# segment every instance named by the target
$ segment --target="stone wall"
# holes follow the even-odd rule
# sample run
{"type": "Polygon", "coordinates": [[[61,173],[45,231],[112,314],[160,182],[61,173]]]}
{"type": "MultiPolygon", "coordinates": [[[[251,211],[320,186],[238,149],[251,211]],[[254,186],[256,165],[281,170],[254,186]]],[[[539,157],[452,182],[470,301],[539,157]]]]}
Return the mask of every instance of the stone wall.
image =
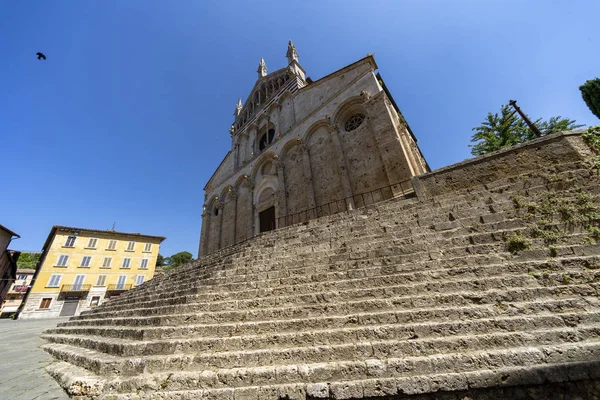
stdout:
{"type": "Polygon", "coordinates": [[[442,168],[426,174],[413,178],[413,185],[419,198],[436,196],[513,176],[538,169],[540,165],[551,165],[579,161],[590,155],[591,151],[578,134],[582,131],[570,131],[543,137],[511,148],[507,150],[502,150],[442,168]]]}
{"type": "Polygon", "coordinates": [[[341,177],[342,172],[339,167],[339,162],[341,155],[337,153],[331,138],[332,133],[324,125],[320,125],[309,137],[308,144],[311,170],[312,182],[314,188],[315,202],[320,205],[329,203],[338,200],[343,192],[341,177]]]}

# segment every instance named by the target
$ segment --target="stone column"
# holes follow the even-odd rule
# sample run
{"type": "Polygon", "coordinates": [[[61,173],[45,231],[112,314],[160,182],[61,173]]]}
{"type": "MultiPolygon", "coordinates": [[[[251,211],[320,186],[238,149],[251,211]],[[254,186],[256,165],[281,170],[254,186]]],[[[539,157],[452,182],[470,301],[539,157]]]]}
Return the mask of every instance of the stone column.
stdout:
{"type": "Polygon", "coordinates": [[[215,207],[219,210],[217,218],[217,226],[218,228],[217,233],[218,231],[217,238],[217,250],[221,248],[221,243],[222,243],[221,239],[223,227],[222,226],[224,203],[220,201],[216,203],[215,207]]]}
{"type": "Polygon", "coordinates": [[[314,183],[313,183],[311,167],[309,151],[308,147],[304,142],[299,145],[301,151],[303,155],[303,164],[304,174],[307,181],[307,185],[308,201],[309,208],[315,208],[316,204],[314,190],[314,183]]]}
{"type": "MultiPolygon", "coordinates": [[[[273,158],[273,162],[276,168],[278,177],[278,188],[279,186],[278,195],[278,211],[279,217],[287,216],[287,206],[285,182],[284,169],[284,163],[277,157],[273,158]]],[[[282,226],[287,226],[284,220],[282,226]]]]}
{"type": "Polygon", "coordinates": [[[329,127],[328,131],[332,140],[332,143],[336,154],[338,171],[340,176],[345,198],[346,198],[346,206],[349,211],[355,208],[352,186],[350,180],[348,172],[349,169],[347,160],[342,146],[339,127],[332,123],[328,115],[327,119],[329,123],[329,127]]]}
{"type": "Polygon", "coordinates": [[[379,149],[379,153],[381,158],[388,178],[389,184],[395,184],[401,181],[409,179],[414,175],[409,156],[407,153],[411,149],[405,147],[401,136],[395,123],[395,119],[391,112],[395,112],[383,91],[369,98],[365,93],[365,105],[368,115],[366,122],[370,132],[374,137],[379,149]]]}
{"type": "Polygon", "coordinates": [[[207,255],[208,243],[209,238],[208,235],[210,223],[210,211],[207,210],[207,206],[203,204],[202,222],[201,235],[199,247],[199,256],[207,255]]]}
{"type": "Polygon", "coordinates": [[[237,201],[238,195],[235,189],[231,189],[230,193],[229,194],[229,201],[232,201],[234,204],[234,210],[233,231],[233,239],[232,241],[234,245],[236,242],[237,219],[237,201]]]}
{"type": "Polygon", "coordinates": [[[248,233],[248,238],[254,237],[254,181],[249,177],[247,177],[245,183],[248,187],[250,196],[249,197],[250,200],[248,205],[250,210],[249,214],[248,233]]]}

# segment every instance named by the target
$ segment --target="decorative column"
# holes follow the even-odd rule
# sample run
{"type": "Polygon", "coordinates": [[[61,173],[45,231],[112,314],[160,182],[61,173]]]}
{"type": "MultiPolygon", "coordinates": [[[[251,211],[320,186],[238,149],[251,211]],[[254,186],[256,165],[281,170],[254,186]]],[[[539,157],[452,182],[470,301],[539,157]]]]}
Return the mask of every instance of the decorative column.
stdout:
{"type": "Polygon", "coordinates": [[[236,242],[237,221],[238,217],[237,212],[237,202],[238,194],[236,190],[235,189],[231,189],[229,194],[230,202],[231,200],[234,204],[234,211],[233,232],[233,244],[237,243],[236,242]]]}
{"type": "Polygon", "coordinates": [[[248,234],[248,238],[254,237],[254,187],[255,183],[250,177],[246,176],[245,184],[246,184],[250,194],[249,199],[249,209],[248,234]]]}
{"type": "Polygon", "coordinates": [[[333,124],[329,116],[325,116],[329,126],[328,131],[332,140],[332,143],[336,154],[338,170],[340,175],[345,199],[346,197],[346,206],[348,210],[353,210],[355,207],[353,196],[353,191],[348,172],[349,169],[348,164],[341,142],[341,133],[339,128],[337,125],[333,124]]]}
{"type": "Polygon", "coordinates": [[[207,206],[203,204],[202,222],[201,234],[199,250],[199,256],[207,255],[208,246],[208,242],[209,238],[208,235],[210,223],[210,211],[207,211],[207,206]]]}
{"type": "MultiPolygon", "coordinates": [[[[272,159],[277,172],[278,180],[278,211],[279,217],[287,216],[287,208],[286,191],[285,184],[284,167],[284,163],[276,156],[272,159]]],[[[282,226],[286,226],[285,220],[282,226]]]]}
{"type": "Polygon", "coordinates": [[[219,210],[217,218],[217,226],[218,228],[217,233],[218,231],[217,238],[217,250],[221,248],[221,244],[222,226],[224,203],[220,201],[216,203],[215,208],[219,210]]]}
{"type": "Polygon", "coordinates": [[[316,204],[314,190],[310,160],[309,150],[308,146],[304,143],[300,143],[300,149],[303,155],[303,165],[305,178],[307,181],[307,185],[308,200],[309,208],[315,208],[316,204]]]}

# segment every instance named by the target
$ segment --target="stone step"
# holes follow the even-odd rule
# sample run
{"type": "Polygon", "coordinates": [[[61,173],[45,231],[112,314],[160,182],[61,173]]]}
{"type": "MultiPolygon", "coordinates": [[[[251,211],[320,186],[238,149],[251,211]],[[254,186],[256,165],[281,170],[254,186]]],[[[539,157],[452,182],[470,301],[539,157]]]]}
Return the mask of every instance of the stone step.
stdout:
{"type": "MultiPolygon", "coordinates": [[[[205,352],[213,352],[320,345],[330,345],[382,339],[393,339],[397,340],[467,334],[474,332],[481,334],[507,330],[523,330],[525,325],[532,329],[539,329],[543,326],[547,327],[566,326],[565,319],[570,326],[575,322],[588,304],[576,299],[571,299],[542,303],[511,303],[493,306],[435,310],[439,313],[432,318],[423,318],[425,313],[414,313],[408,322],[381,324],[372,324],[354,327],[331,327],[293,332],[271,332],[267,334],[223,337],[201,337],[144,341],[112,338],[101,336],[83,336],[55,333],[44,333],[42,338],[51,342],[67,344],[86,348],[118,356],[137,356],[205,352]],[[544,317],[535,313],[545,313],[544,317]],[[510,308],[510,315],[505,313],[510,308]]],[[[591,314],[583,317],[590,321],[591,314]]],[[[600,313],[597,318],[600,322],[600,313]]]]}
{"type": "MultiPolygon", "coordinates": [[[[513,262],[502,264],[489,264],[485,266],[440,268],[436,269],[425,269],[418,263],[407,266],[402,264],[383,266],[351,269],[331,272],[310,274],[306,269],[301,269],[306,274],[298,274],[283,270],[281,274],[268,274],[264,275],[265,280],[225,284],[206,287],[204,291],[199,288],[183,288],[169,296],[165,296],[158,300],[154,299],[146,300],[140,299],[123,304],[108,303],[103,308],[83,315],[97,315],[101,312],[165,306],[184,303],[221,301],[234,298],[239,300],[260,298],[276,296],[322,292],[333,287],[339,290],[357,287],[370,287],[381,284],[409,282],[426,282],[452,278],[456,276],[478,278],[494,276],[500,274],[522,274],[538,271],[543,272],[563,271],[560,261],[564,258],[555,258],[556,262],[550,264],[546,261],[530,262],[513,262]],[[280,275],[289,276],[285,278],[276,278],[280,275]],[[185,294],[191,289],[191,294],[185,294]]],[[[579,261],[583,264],[593,257],[582,257],[579,261]]]]}
{"type": "Polygon", "coordinates": [[[251,310],[225,311],[209,313],[194,313],[186,310],[179,313],[159,316],[131,317],[116,317],[101,319],[87,319],[71,320],[59,324],[59,327],[70,326],[108,325],[118,327],[125,326],[146,327],[157,326],[207,324],[211,325],[245,323],[250,325],[273,320],[293,320],[317,317],[323,318],[327,316],[343,316],[358,313],[370,313],[384,310],[400,312],[417,308],[438,308],[442,305],[449,306],[467,306],[473,304],[491,304],[501,302],[518,302],[550,297],[596,296],[600,287],[598,283],[577,285],[572,284],[552,286],[516,287],[509,287],[501,289],[494,287],[485,290],[481,288],[468,292],[459,290],[455,292],[442,294],[430,294],[425,291],[418,295],[406,295],[394,297],[356,300],[354,299],[338,303],[315,304],[251,310]]]}
{"type": "MultiPolygon", "coordinates": [[[[279,384],[346,381],[363,379],[375,376],[379,378],[395,378],[419,375],[433,375],[443,373],[453,373],[513,367],[593,361],[597,362],[600,358],[600,343],[597,336],[579,340],[586,334],[571,328],[573,335],[564,334],[576,341],[557,344],[535,343],[535,336],[522,333],[511,333],[504,335],[508,344],[499,339],[497,348],[468,350],[442,354],[437,353],[422,357],[417,349],[413,355],[404,353],[394,357],[375,357],[369,347],[373,344],[365,343],[366,350],[362,354],[357,350],[358,344],[345,354],[355,359],[317,362],[286,362],[282,364],[227,368],[214,367],[182,372],[175,364],[171,365],[170,380],[166,373],[152,373],[147,364],[138,363],[146,359],[137,359],[127,363],[120,363],[118,358],[61,344],[43,345],[44,349],[60,360],[67,359],[73,364],[110,377],[122,376],[109,383],[108,392],[126,393],[144,389],[144,382],[151,387],[157,383],[165,389],[177,390],[202,388],[230,388],[279,384]],[[511,336],[522,334],[524,346],[510,346],[511,336]],[[128,367],[127,374],[122,373],[120,366],[128,367]]],[[[387,354],[394,354],[394,346],[384,346],[387,354]]],[[[550,337],[553,332],[534,332],[550,337]]],[[[475,345],[481,342],[475,335],[472,339],[475,345]]],[[[465,337],[463,341],[467,347],[471,337],[465,337]]]]}
{"type": "MultiPolygon", "coordinates": [[[[157,289],[148,288],[144,291],[139,292],[137,296],[130,296],[119,301],[109,303],[115,305],[122,303],[131,304],[132,301],[139,298],[146,299],[153,296],[155,297],[164,293],[173,292],[175,288],[179,292],[191,289],[193,294],[195,288],[202,288],[219,284],[226,281],[231,283],[236,282],[249,282],[268,279],[276,273],[257,272],[253,274],[237,274],[219,278],[211,278],[200,280],[200,277],[194,279],[194,275],[189,276],[185,279],[169,288],[157,289]],[[153,293],[149,294],[150,290],[153,293]]],[[[504,247],[502,239],[504,233],[495,235],[491,234],[481,235],[479,237],[471,236],[467,239],[460,239],[470,243],[457,247],[459,249],[471,249],[470,244],[474,243],[481,246],[487,246],[494,240],[499,247],[504,247]],[[467,244],[467,247],[462,247],[467,244]]],[[[556,247],[562,252],[564,247],[564,255],[571,254],[568,244],[572,243],[583,243],[589,235],[585,233],[572,234],[567,237],[561,239],[556,247]]],[[[406,255],[408,257],[418,256],[423,251],[406,255]]],[[[542,245],[544,240],[539,239],[537,244],[542,245]]],[[[378,257],[386,257],[387,255],[382,253],[378,257]]],[[[320,266],[326,267],[329,265],[324,263],[320,266]]],[[[310,267],[315,270],[319,265],[310,267]]],[[[299,270],[306,272],[305,268],[300,268],[299,270]]],[[[400,258],[403,256],[387,256],[392,257],[400,258]]],[[[491,250],[489,246],[482,249],[491,250]]],[[[287,271],[288,270],[280,270],[276,272],[287,271]]],[[[432,253],[428,253],[430,259],[432,253]]],[[[401,258],[397,262],[402,263],[401,258]]],[[[169,299],[168,295],[165,299],[169,299]]]]}
{"type": "MultiPolygon", "coordinates": [[[[383,299],[394,296],[407,295],[418,295],[425,292],[430,293],[440,293],[475,290],[484,290],[493,288],[520,287],[538,286],[539,282],[534,276],[527,274],[516,275],[506,274],[500,274],[496,276],[474,279],[470,277],[448,279],[438,282],[434,281],[424,282],[410,282],[406,284],[399,284],[392,278],[388,284],[383,278],[376,284],[372,282],[370,286],[352,285],[357,287],[339,290],[332,286],[329,291],[302,293],[280,296],[267,296],[254,299],[238,300],[229,300],[202,302],[192,302],[186,304],[146,308],[135,308],[119,311],[119,317],[163,315],[184,312],[205,313],[239,310],[265,309],[284,306],[306,306],[327,303],[341,303],[346,301],[359,299],[378,298],[383,299]]],[[[116,313],[109,311],[73,317],[73,320],[95,319],[111,317],[116,313]]],[[[588,271],[584,277],[585,283],[592,282],[596,279],[596,275],[600,275],[600,271],[588,271]]],[[[401,276],[399,282],[406,281],[401,276]]],[[[572,283],[579,283],[572,279],[572,283]]]]}
{"type": "MultiPolygon", "coordinates": [[[[553,393],[571,393],[583,399],[593,398],[595,392],[582,389],[587,381],[600,379],[600,361],[584,361],[485,369],[471,371],[424,375],[415,374],[401,377],[380,378],[375,374],[360,380],[339,380],[328,381],[324,378],[309,382],[289,384],[268,384],[228,388],[209,388],[205,380],[197,380],[197,384],[181,383],[195,377],[165,374],[153,376],[146,380],[138,378],[123,382],[117,381],[107,382],[81,368],[62,362],[50,364],[46,369],[71,396],[84,394],[92,396],[99,395],[98,400],[144,400],[175,399],[264,400],[351,399],[374,398],[394,396],[418,396],[424,393],[456,393],[461,400],[468,394],[477,398],[479,393],[488,398],[517,398],[526,391],[550,398],[553,393]],[[126,393],[114,393],[117,387],[126,393]],[[102,395],[105,387],[109,393],[102,395]]],[[[397,360],[385,360],[389,364],[397,360]]]]}
{"type": "MultiPolygon", "coordinates": [[[[340,302],[353,299],[370,298],[404,295],[417,295],[423,291],[435,293],[453,292],[463,290],[482,290],[493,287],[527,287],[539,282],[542,277],[544,285],[591,283],[600,279],[600,271],[593,270],[577,272],[564,271],[557,273],[550,271],[531,271],[527,274],[524,270],[512,272],[501,270],[493,272],[499,275],[482,276],[466,274],[420,280],[418,278],[412,279],[401,274],[370,278],[362,278],[329,283],[322,285],[312,284],[298,285],[298,290],[294,291],[292,287],[288,294],[265,291],[259,293],[253,298],[234,300],[199,299],[195,296],[179,303],[181,304],[126,309],[118,311],[120,316],[138,316],[161,315],[181,312],[183,308],[187,312],[213,312],[246,309],[257,309],[291,305],[303,305],[340,302]]],[[[104,309],[100,312],[74,317],[74,320],[105,318],[115,315],[112,309],[104,309]]]]}
{"type": "MultiPolygon", "coordinates": [[[[516,315],[516,307],[555,312],[562,310],[572,311],[585,309],[589,301],[583,302],[563,297],[556,299],[545,295],[566,296],[563,292],[543,293],[539,291],[528,297],[524,290],[514,290],[500,295],[495,291],[474,297],[445,296],[437,302],[445,307],[432,305],[430,308],[428,303],[424,306],[416,302],[414,308],[406,310],[377,310],[365,313],[354,313],[336,316],[319,316],[282,320],[269,320],[237,323],[150,327],[140,328],[86,325],[63,326],[48,330],[48,334],[69,334],[87,335],[139,340],[170,339],[189,337],[219,337],[224,339],[232,336],[295,333],[310,331],[319,325],[332,329],[358,327],[374,325],[397,324],[423,322],[444,322],[449,320],[487,318],[499,315],[516,315]],[[516,301],[512,299],[525,299],[525,301],[516,301]]],[[[587,294],[595,293],[593,289],[587,288],[587,294]]]]}

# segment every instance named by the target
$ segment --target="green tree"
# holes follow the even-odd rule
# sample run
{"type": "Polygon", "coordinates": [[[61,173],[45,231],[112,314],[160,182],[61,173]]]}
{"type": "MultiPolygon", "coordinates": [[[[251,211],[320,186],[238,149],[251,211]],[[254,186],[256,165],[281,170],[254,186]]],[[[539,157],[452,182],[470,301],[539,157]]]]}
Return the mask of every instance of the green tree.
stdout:
{"type": "MultiPolygon", "coordinates": [[[[500,113],[493,114],[490,112],[480,126],[473,128],[474,133],[471,139],[471,153],[476,156],[499,150],[508,147],[534,139],[536,137],[534,133],[514,111],[509,105],[502,105],[500,113]]],[[[543,135],[549,134],[561,131],[579,128],[584,125],[577,125],[575,121],[557,116],[544,121],[540,118],[534,122],[543,135]]]]}
{"type": "Polygon", "coordinates": [[[169,257],[164,258],[164,265],[162,268],[166,271],[176,268],[186,263],[193,261],[193,255],[187,251],[183,251],[172,255],[169,257]]]}
{"type": "Polygon", "coordinates": [[[583,85],[579,87],[583,99],[590,110],[596,117],[600,119],[600,77],[595,79],[586,81],[583,85]]]}
{"type": "Polygon", "coordinates": [[[37,264],[41,257],[41,253],[33,252],[22,252],[19,257],[17,261],[17,265],[18,269],[36,269],[37,264]]]}
{"type": "Polygon", "coordinates": [[[161,267],[165,265],[165,258],[159,253],[157,257],[156,266],[157,267],[161,267]]]}
{"type": "Polygon", "coordinates": [[[186,263],[193,261],[193,255],[187,251],[183,251],[175,254],[169,257],[169,265],[173,268],[178,267],[186,263]]]}

